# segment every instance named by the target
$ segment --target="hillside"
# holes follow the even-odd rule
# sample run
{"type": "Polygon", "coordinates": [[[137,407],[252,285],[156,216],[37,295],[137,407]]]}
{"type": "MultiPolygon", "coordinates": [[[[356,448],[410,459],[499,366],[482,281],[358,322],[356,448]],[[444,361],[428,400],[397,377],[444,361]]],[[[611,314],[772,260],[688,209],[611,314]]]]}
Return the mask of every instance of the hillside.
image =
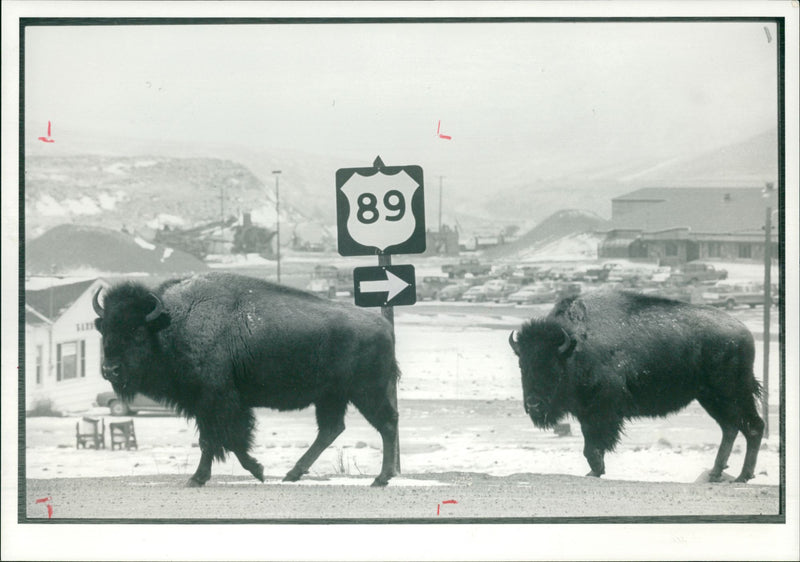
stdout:
{"type": "Polygon", "coordinates": [[[135,273],[164,274],[187,273],[207,270],[206,264],[190,254],[160,245],[148,243],[140,237],[125,233],[91,226],[61,225],[50,230],[43,235],[26,243],[25,264],[26,275],[39,276],[84,276],[135,273]]]}
{"type": "Polygon", "coordinates": [[[512,243],[487,250],[484,254],[487,259],[494,260],[499,259],[532,260],[544,255],[549,259],[596,259],[597,245],[601,236],[594,233],[607,227],[608,221],[590,212],[577,210],[564,210],[551,215],[512,243]]]}
{"type": "Polygon", "coordinates": [[[773,129],[740,142],[703,153],[671,158],[629,161],[625,163],[612,163],[602,168],[585,168],[576,160],[574,171],[567,175],[554,177],[543,176],[538,170],[526,169],[523,163],[515,177],[505,179],[506,186],[483,202],[484,213],[494,216],[502,216],[512,219],[531,219],[539,221],[560,209],[566,208],[589,210],[605,217],[610,217],[611,199],[642,187],[760,187],[767,181],[775,181],[777,177],[777,130],[773,129]]]}
{"type": "MultiPolygon", "coordinates": [[[[252,212],[254,222],[272,226],[275,220],[274,189],[268,188],[246,168],[232,161],[208,158],[124,157],[85,155],[81,156],[49,157],[33,156],[26,159],[25,195],[26,235],[30,239],[59,224],[72,223],[118,230],[124,228],[150,239],[153,232],[165,226],[184,228],[219,220],[221,216],[235,216],[242,212],[252,212]]],[[[282,220],[300,223],[304,218],[289,208],[283,207],[282,220]]]]}

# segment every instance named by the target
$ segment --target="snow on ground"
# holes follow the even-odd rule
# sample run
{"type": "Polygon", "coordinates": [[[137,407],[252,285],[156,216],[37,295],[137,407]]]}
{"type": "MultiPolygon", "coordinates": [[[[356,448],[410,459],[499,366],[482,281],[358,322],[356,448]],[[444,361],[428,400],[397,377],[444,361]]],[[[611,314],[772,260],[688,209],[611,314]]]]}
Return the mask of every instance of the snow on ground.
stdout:
{"type": "MultiPolygon", "coordinates": [[[[503,476],[519,473],[585,474],[589,469],[582,455],[582,439],[578,422],[568,418],[573,435],[563,437],[535,428],[523,412],[518,365],[507,347],[508,329],[519,326],[519,316],[453,312],[430,315],[402,311],[396,315],[397,352],[402,371],[399,387],[402,467],[404,475],[458,471],[503,476]]],[[[178,417],[143,415],[133,417],[140,449],[131,451],[75,450],[75,424],[83,412],[66,417],[36,417],[27,419],[26,475],[30,478],[44,478],[170,474],[187,478],[195,471],[200,455],[194,423],[178,417]]],[[[701,481],[713,462],[721,436],[720,428],[695,402],[680,413],[664,419],[642,419],[629,422],[617,451],[606,455],[607,479],[686,482],[701,481]]],[[[263,463],[270,481],[279,480],[306,450],[317,432],[312,409],[284,413],[259,408],[253,455],[263,463]]],[[[380,435],[351,407],[346,420],[347,429],[311,468],[310,477],[335,478],[378,474],[381,461],[380,435]]],[[[771,437],[763,443],[753,484],[779,484],[779,447],[776,385],[771,386],[771,437]]],[[[221,482],[228,475],[247,475],[232,456],[226,463],[214,463],[213,473],[221,482]]],[[[744,458],[744,439],[738,436],[729,464],[730,475],[737,476],[744,458]]],[[[760,312],[744,309],[738,314],[754,329],[760,312]]],[[[115,422],[104,407],[87,413],[115,422]]],[[[530,307],[531,317],[544,311],[548,307],[530,307]]],[[[777,365],[778,347],[773,346],[773,365],[777,365]]],[[[756,357],[756,373],[760,377],[761,359],[756,357]]]]}
{"type": "Polygon", "coordinates": [[[552,242],[521,253],[517,257],[522,261],[561,261],[565,262],[593,260],[597,259],[597,250],[601,237],[588,233],[584,233],[561,237],[552,242]]]}

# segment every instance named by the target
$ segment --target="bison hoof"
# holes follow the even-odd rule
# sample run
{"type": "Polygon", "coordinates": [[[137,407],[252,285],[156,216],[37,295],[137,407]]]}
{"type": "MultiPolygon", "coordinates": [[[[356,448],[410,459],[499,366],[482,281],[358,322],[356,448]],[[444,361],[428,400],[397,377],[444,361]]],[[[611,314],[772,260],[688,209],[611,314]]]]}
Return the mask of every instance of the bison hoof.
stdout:
{"type": "Polygon", "coordinates": [[[593,477],[600,478],[602,475],[602,473],[600,473],[596,472],[593,470],[586,474],[586,477],[593,477]]]}
{"type": "Polygon", "coordinates": [[[259,465],[256,469],[254,469],[251,473],[254,477],[263,483],[265,480],[263,472],[263,466],[259,465]]]}
{"type": "Polygon", "coordinates": [[[383,487],[387,486],[389,482],[389,478],[388,477],[384,477],[378,476],[373,482],[370,487],[383,487]]]}
{"type": "Polygon", "coordinates": [[[283,479],[284,482],[295,482],[299,480],[305,473],[304,471],[300,471],[295,469],[292,469],[287,473],[283,479]]]}
{"type": "Polygon", "coordinates": [[[743,483],[745,483],[751,479],[754,478],[754,475],[748,475],[742,474],[734,480],[734,482],[743,483]]]}
{"type": "Polygon", "coordinates": [[[205,483],[205,481],[200,482],[202,481],[197,480],[193,477],[187,481],[186,486],[191,488],[198,487],[203,487],[205,483]]]}
{"type": "Polygon", "coordinates": [[[709,473],[708,476],[708,482],[713,483],[720,482],[723,480],[722,475],[721,473],[717,474],[713,473],[709,473]]]}

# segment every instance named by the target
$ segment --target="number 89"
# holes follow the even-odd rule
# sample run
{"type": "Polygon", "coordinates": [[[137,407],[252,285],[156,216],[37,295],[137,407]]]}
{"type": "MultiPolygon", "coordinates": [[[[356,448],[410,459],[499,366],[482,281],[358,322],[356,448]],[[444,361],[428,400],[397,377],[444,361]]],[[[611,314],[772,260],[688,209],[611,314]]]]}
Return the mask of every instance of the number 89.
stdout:
{"type": "MultiPolygon", "coordinates": [[[[358,197],[358,207],[357,218],[361,223],[368,224],[372,224],[379,220],[380,216],[377,206],[377,198],[373,193],[365,192],[358,197]]],[[[385,216],[385,220],[393,222],[401,220],[405,214],[406,208],[405,200],[403,194],[397,190],[388,190],[383,198],[383,204],[386,209],[394,214],[385,216]]]]}

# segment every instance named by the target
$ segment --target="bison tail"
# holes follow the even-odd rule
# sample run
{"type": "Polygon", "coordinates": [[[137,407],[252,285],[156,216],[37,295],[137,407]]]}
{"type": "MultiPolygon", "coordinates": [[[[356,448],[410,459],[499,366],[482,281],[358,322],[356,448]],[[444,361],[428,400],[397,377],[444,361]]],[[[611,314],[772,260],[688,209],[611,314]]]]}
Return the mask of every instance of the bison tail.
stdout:
{"type": "Polygon", "coordinates": [[[751,387],[751,391],[754,397],[758,399],[762,398],[763,394],[763,387],[762,383],[753,377],[751,387]]]}

